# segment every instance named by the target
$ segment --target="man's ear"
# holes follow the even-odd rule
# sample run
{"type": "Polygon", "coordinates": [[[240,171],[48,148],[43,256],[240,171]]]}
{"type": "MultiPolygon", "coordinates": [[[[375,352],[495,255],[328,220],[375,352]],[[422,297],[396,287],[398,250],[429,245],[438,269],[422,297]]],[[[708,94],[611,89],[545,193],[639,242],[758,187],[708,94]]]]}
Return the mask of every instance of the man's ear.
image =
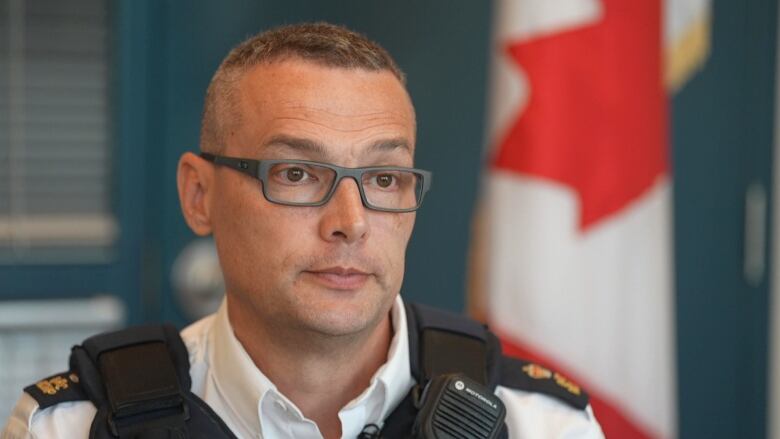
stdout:
{"type": "Polygon", "coordinates": [[[202,236],[210,234],[212,230],[211,217],[211,194],[213,189],[214,173],[213,165],[192,152],[186,152],[180,158],[177,171],[177,183],[180,202],[183,215],[188,225],[195,234],[202,236]]]}

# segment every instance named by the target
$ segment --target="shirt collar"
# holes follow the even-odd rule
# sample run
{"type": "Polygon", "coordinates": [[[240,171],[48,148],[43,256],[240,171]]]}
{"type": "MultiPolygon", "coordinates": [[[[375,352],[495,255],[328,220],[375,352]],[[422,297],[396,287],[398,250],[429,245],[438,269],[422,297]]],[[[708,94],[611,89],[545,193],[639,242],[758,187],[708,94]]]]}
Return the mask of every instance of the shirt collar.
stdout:
{"type": "MultiPolygon", "coordinates": [[[[212,329],[211,344],[211,373],[224,402],[234,413],[249,431],[261,431],[261,418],[269,417],[268,404],[262,404],[268,395],[273,395],[276,400],[282,400],[291,407],[287,412],[304,422],[311,422],[300,418],[301,411],[278,391],[276,387],[256,366],[234,334],[228,318],[226,301],[223,302],[216,315],[212,329]]],[[[414,384],[409,365],[409,343],[405,308],[399,294],[396,299],[391,310],[391,320],[394,332],[388,352],[387,361],[374,374],[367,389],[338,412],[342,423],[343,437],[355,437],[366,424],[373,423],[379,425],[403,399],[414,384]]]]}
{"type": "Polygon", "coordinates": [[[274,384],[257,368],[249,355],[235,336],[229,321],[226,300],[224,300],[216,314],[210,339],[210,353],[211,375],[221,396],[222,402],[232,410],[240,422],[250,431],[260,431],[260,425],[257,413],[257,406],[262,397],[271,389],[275,388],[274,384]]]}

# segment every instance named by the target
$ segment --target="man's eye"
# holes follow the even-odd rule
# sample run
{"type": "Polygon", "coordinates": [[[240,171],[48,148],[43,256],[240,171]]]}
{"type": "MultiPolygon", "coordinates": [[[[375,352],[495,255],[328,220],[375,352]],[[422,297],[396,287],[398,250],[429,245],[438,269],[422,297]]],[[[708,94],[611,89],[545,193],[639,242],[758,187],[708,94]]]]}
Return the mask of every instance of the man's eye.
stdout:
{"type": "Polygon", "coordinates": [[[387,188],[393,185],[395,178],[393,175],[387,174],[380,174],[375,177],[376,183],[379,187],[383,188],[387,188]]]}
{"type": "Polygon", "coordinates": [[[273,180],[281,184],[296,185],[312,183],[316,182],[318,180],[315,172],[303,166],[290,165],[288,166],[279,166],[272,170],[270,174],[272,176],[273,180]]]}
{"type": "Polygon", "coordinates": [[[291,187],[307,186],[311,185],[320,186],[325,185],[331,181],[335,173],[329,169],[324,167],[305,163],[295,163],[286,162],[274,164],[268,172],[269,184],[274,184],[285,185],[291,187]]]}
{"type": "Polygon", "coordinates": [[[288,168],[285,172],[285,177],[288,181],[295,182],[301,181],[306,176],[306,172],[300,168],[288,168]]]}

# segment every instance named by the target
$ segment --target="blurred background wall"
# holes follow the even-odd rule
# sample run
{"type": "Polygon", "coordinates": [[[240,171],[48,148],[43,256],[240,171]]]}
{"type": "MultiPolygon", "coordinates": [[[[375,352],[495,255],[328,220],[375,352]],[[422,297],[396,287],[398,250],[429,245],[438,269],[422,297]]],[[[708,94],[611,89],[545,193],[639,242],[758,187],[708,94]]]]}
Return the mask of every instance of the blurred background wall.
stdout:
{"type": "MultiPolygon", "coordinates": [[[[219,278],[208,241],[195,240],[181,219],[175,187],[176,162],[183,151],[196,150],[203,93],[215,69],[230,47],[257,31],[276,25],[309,20],[324,20],[347,25],[377,40],[393,54],[406,74],[419,121],[416,166],[434,171],[435,183],[420,213],[408,253],[404,297],[458,311],[465,310],[472,221],[485,161],[487,96],[494,3],[462,0],[373,2],[359,1],[262,1],[0,0],[0,225],[0,424],[5,418],[21,384],[64,369],[69,346],[95,330],[142,322],[168,320],[182,327],[219,301],[219,278]]],[[[769,275],[775,270],[769,258],[773,164],[777,3],[771,0],[712,3],[710,54],[698,73],[670,98],[673,205],[678,437],[764,437],[768,436],[770,371],[769,359],[770,301],[769,275]],[[747,237],[759,226],[758,257],[765,268],[745,274],[747,237]]]]}

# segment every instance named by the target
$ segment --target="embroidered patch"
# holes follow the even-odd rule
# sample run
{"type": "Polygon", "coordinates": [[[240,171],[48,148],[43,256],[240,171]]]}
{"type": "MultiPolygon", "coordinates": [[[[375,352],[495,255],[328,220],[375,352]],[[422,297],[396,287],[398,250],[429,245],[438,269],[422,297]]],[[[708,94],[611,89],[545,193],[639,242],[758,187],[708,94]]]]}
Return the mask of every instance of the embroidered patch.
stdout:
{"type": "Polygon", "coordinates": [[[63,402],[72,401],[83,400],[87,399],[85,394],[79,383],[79,379],[78,375],[72,372],[65,372],[48,377],[37,382],[25,388],[25,392],[32,396],[38,403],[41,409],[63,402]]]}
{"type": "Polygon", "coordinates": [[[522,370],[530,377],[536,379],[547,379],[551,377],[552,373],[550,370],[536,364],[530,363],[522,367],[522,370]]]}
{"type": "Polygon", "coordinates": [[[68,380],[62,376],[58,375],[51,378],[45,379],[38,382],[34,385],[42,392],[47,395],[54,395],[60,390],[68,389],[69,385],[68,380]]]}
{"type": "Polygon", "coordinates": [[[579,409],[584,409],[588,406],[589,398],[585,390],[580,386],[562,374],[532,362],[504,357],[502,368],[505,370],[501,384],[511,388],[521,389],[527,391],[541,393],[558,398],[579,409]]]}

